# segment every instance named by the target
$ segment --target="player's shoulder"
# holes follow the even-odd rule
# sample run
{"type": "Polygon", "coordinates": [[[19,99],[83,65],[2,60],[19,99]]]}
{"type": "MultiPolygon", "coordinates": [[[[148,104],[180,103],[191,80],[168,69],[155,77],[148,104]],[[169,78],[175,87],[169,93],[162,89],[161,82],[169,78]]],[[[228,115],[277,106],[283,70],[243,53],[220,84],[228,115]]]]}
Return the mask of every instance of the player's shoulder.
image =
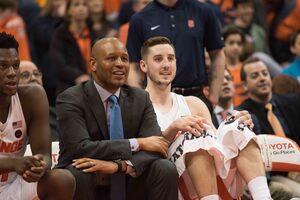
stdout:
{"type": "Polygon", "coordinates": [[[45,93],[45,91],[42,86],[35,84],[30,84],[26,85],[20,85],[19,84],[18,89],[17,91],[20,98],[26,98],[37,97],[41,95],[44,95],[45,93]]]}
{"type": "Polygon", "coordinates": [[[201,105],[205,103],[199,98],[194,96],[186,96],[184,97],[187,103],[187,104],[196,105],[201,105]]]}

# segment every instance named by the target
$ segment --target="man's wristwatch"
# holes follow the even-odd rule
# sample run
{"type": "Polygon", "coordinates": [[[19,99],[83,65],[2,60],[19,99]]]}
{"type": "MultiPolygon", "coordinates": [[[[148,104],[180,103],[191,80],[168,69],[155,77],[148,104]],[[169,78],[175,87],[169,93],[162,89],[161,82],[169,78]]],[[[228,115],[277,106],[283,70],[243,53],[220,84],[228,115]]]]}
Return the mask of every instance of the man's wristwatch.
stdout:
{"type": "Polygon", "coordinates": [[[122,160],[120,159],[116,159],[118,160],[112,160],[112,162],[116,163],[118,166],[117,172],[115,173],[123,173],[121,172],[125,173],[122,171],[122,160]]]}

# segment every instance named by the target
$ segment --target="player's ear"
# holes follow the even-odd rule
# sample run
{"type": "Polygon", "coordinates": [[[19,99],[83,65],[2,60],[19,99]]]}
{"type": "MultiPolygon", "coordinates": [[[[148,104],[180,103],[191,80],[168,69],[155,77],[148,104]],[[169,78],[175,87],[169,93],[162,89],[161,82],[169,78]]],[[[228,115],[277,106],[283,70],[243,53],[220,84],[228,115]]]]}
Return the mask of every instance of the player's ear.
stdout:
{"type": "Polygon", "coordinates": [[[147,65],[144,60],[140,60],[140,68],[142,72],[147,73],[147,65]]]}

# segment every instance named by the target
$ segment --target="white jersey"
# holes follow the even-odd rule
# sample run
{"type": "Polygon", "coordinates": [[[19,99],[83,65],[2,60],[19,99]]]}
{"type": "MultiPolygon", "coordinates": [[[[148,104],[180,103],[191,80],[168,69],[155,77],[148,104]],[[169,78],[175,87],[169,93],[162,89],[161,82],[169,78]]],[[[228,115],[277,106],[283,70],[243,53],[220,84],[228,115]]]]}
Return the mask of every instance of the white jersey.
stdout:
{"type": "MultiPolygon", "coordinates": [[[[5,123],[0,122],[0,158],[6,157],[10,157],[23,156],[26,149],[27,139],[26,124],[21,105],[18,94],[17,93],[11,97],[11,103],[7,119],[5,123]]],[[[0,193],[11,183],[15,180],[17,176],[17,172],[11,172],[0,175],[0,193]]]]}
{"type": "Polygon", "coordinates": [[[184,96],[173,93],[171,93],[172,97],[173,103],[171,110],[168,112],[164,113],[159,110],[154,106],[154,109],[157,116],[157,120],[160,127],[163,132],[173,121],[174,121],[182,116],[191,115],[190,109],[189,108],[187,104],[184,96]]]}
{"type": "MultiPolygon", "coordinates": [[[[247,145],[249,141],[255,137],[255,134],[248,129],[243,127],[239,127],[238,120],[232,120],[221,123],[219,128],[216,133],[210,125],[203,124],[206,126],[206,132],[199,136],[195,136],[189,132],[185,132],[178,135],[170,146],[168,152],[168,159],[175,164],[181,181],[179,188],[179,199],[183,199],[182,188],[187,188],[189,197],[185,196],[188,199],[193,199],[197,197],[194,187],[186,170],[185,161],[185,155],[190,152],[194,152],[200,149],[206,150],[210,155],[214,157],[215,164],[218,174],[223,180],[224,185],[226,186],[231,196],[235,198],[241,194],[243,185],[240,175],[237,173],[236,168],[230,169],[231,165],[231,160],[237,156],[239,151],[243,149],[247,145]]],[[[163,131],[174,121],[182,116],[191,115],[191,113],[184,96],[172,93],[173,104],[170,111],[164,113],[153,106],[157,116],[157,120],[162,130],[163,131]]]]}

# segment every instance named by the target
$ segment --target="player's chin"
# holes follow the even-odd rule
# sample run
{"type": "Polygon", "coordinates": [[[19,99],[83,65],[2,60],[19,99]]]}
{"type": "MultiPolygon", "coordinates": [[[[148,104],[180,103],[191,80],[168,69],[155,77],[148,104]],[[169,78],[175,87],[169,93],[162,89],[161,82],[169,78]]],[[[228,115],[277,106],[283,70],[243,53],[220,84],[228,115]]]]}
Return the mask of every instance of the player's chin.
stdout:
{"type": "Polygon", "coordinates": [[[10,91],[5,91],[4,94],[8,96],[12,96],[16,94],[17,90],[8,90],[10,91]]]}

